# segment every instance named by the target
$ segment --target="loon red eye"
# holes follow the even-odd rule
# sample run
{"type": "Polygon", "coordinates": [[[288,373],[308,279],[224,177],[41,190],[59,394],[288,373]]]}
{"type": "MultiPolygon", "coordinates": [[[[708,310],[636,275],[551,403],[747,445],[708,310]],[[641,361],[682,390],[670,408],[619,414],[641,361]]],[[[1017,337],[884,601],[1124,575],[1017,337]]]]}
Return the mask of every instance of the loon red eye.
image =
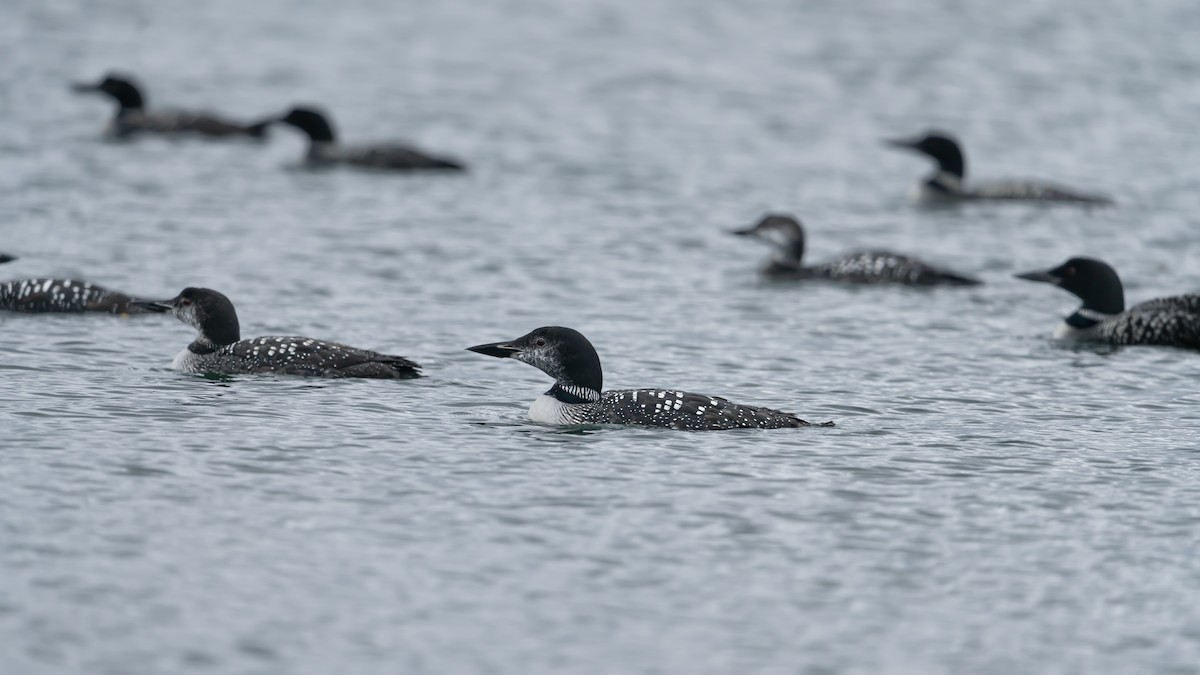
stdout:
{"type": "Polygon", "coordinates": [[[191,305],[191,301],[185,298],[180,300],[179,305],[182,306],[187,306],[191,305]]]}
{"type": "Polygon", "coordinates": [[[535,341],[535,345],[540,347],[541,346],[545,346],[546,342],[547,341],[543,338],[538,337],[535,341]]]}

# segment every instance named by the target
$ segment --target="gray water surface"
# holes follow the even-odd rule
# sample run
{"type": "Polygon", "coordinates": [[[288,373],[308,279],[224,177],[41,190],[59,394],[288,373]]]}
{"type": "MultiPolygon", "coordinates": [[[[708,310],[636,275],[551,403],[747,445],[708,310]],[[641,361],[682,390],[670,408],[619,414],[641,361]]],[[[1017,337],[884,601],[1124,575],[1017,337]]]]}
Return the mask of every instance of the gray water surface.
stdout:
{"type": "Polygon", "coordinates": [[[279,377],[196,378],[167,368],[194,332],[168,317],[0,315],[0,673],[249,673],[1200,673],[1200,390],[1200,358],[1175,349],[1073,349],[1052,344],[1048,334],[1076,302],[1063,291],[1010,278],[1079,254],[1105,258],[1122,274],[1130,302],[1200,289],[1199,4],[1187,0],[981,3],[596,1],[212,2],[0,3],[0,250],[21,255],[0,277],[74,276],[151,297],[171,297],[186,285],[216,287],[237,303],[244,336],[296,333],[401,354],[423,363],[428,377],[410,382],[316,381],[279,377]],[[609,387],[674,387],[787,409],[837,428],[697,434],[617,427],[571,433],[527,423],[525,408],[551,382],[531,367],[463,351],[552,323],[576,327],[598,346],[609,387]],[[248,120],[302,101],[325,105],[346,140],[405,139],[470,164],[462,177],[301,170],[301,136],[281,127],[264,143],[101,139],[109,103],[70,94],[66,85],[118,67],[138,75],[152,104],[213,108],[248,120]],[[807,223],[813,260],[862,247],[897,249],[983,278],[981,288],[931,290],[762,285],[754,273],[768,251],[725,233],[772,209],[794,212],[807,223]],[[1115,195],[1116,209],[978,204],[922,211],[904,197],[928,163],[879,144],[936,125],[963,138],[972,177],[1042,177],[1115,195]]]}

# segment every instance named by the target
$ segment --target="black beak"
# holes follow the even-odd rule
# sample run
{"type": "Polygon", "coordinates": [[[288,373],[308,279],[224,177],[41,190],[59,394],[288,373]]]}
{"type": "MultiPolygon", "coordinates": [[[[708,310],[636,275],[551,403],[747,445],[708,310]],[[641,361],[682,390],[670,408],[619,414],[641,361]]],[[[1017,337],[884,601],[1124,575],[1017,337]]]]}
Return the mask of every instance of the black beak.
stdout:
{"type": "Polygon", "coordinates": [[[0,253],[0,264],[11,262],[18,258],[15,256],[0,253]]]}
{"type": "Polygon", "coordinates": [[[758,233],[757,226],[752,226],[747,228],[742,229],[738,229],[729,231],[729,234],[740,236],[756,236],[758,233]]]}
{"type": "Polygon", "coordinates": [[[1032,271],[1028,272],[1015,274],[1014,277],[1021,279],[1038,282],[1042,282],[1057,285],[1061,283],[1061,279],[1048,271],[1032,271]]]}
{"type": "Polygon", "coordinates": [[[919,143],[918,141],[914,141],[910,139],[884,139],[883,142],[885,146],[911,150],[915,149],[919,143]]]}
{"type": "Polygon", "coordinates": [[[136,300],[129,303],[133,306],[155,313],[163,313],[172,311],[175,307],[171,301],[142,301],[136,300]]]}
{"type": "Polygon", "coordinates": [[[467,348],[467,350],[478,353],[499,358],[508,358],[520,352],[520,349],[506,342],[491,343],[479,345],[467,348]]]}

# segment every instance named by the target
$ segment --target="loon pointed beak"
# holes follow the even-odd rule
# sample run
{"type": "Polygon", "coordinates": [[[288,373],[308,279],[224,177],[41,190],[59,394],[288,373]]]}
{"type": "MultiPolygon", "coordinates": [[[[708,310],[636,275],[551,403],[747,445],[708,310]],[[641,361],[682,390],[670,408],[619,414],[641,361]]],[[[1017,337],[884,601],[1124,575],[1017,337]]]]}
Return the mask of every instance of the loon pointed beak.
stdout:
{"type": "Polygon", "coordinates": [[[133,306],[150,312],[159,313],[165,313],[174,310],[174,304],[170,301],[145,301],[135,300],[129,304],[133,306]]]}
{"type": "Polygon", "coordinates": [[[1049,283],[1055,285],[1061,284],[1062,279],[1052,274],[1050,271],[1039,270],[1015,274],[1013,277],[1031,281],[1049,283]]]}
{"type": "Polygon", "coordinates": [[[920,141],[915,141],[911,139],[883,139],[883,144],[887,146],[892,147],[911,150],[916,148],[920,141]]]}
{"type": "Polygon", "coordinates": [[[0,253],[0,264],[11,262],[17,259],[17,257],[11,255],[0,253]]]}
{"type": "Polygon", "coordinates": [[[499,358],[510,358],[521,351],[521,349],[507,342],[497,342],[468,347],[466,350],[499,358]]]}
{"type": "Polygon", "coordinates": [[[757,226],[752,226],[747,228],[732,230],[729,231],[729,234],[740,236],[757,236],[759,232],[757,226]]]}

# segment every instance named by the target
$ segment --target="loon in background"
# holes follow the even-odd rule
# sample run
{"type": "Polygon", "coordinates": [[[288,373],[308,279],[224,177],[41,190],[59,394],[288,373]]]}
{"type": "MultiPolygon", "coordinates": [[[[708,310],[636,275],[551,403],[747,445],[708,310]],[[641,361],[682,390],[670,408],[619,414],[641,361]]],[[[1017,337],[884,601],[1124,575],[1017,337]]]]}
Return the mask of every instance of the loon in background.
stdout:
{"type": "MultiPolygon", "coordinates": [[[[98,312],[125,315],[147,313],[142,309],[134,305],[135,300],[127,295],[86,282],[73,280],[45,278],[35,278],[0,282],[0,310],[5,310],[26,313],[69,313],[98,312]]],[[[0,264],[14,261],[18,257],[0,253],[0,264]]]]}
{"type": "Polygon", "coordinates": [[[168,313],[199,330],[199,336],[174,358],[172,367],[186,372],[231,374],[270,373],[336,378],[347,377],[397,379],[419,377],[419,365],[405,358],[304,337],[263,337],[241,340],[239,323],[233,304],[225,295],[209,289],[188,287],[172,300],[149,302],[140,301],[135,304],[151,312],[168,313]]]}
{"type": "Polygon", "coordinates": [[[890,283],[914,286],[972,286],[982,283],[973,278],[933,267],[914,258],[885,251],[867,251],[854,253],[812,266],[804,266],[802,262],[805,249],[805,235],[801,223],[792,216],[783,214],[767,214],[752,227],[733,231],[735,235],[755,237],[775,247],[776,253],[772,260],[761,269],[761,274],[768,279],[784,281],[816,279],[858,284],[873,284],[890,283]]]}
{"type": "Polygon", "coordinates": [[[965,200],[1009,200],[1070,202],[1094,205],[1112,205],[1114,200],[1104,195],[1084,193],[1047,183],[1011,180],[986,183],[969,188],[965,182],[966,168],[964,156],[957,141],[946,132],[930,131],[921,137],[885,141],[891,146],[920,152],[934,159],[938,165],[937,171],[914,187],[912,193],[913,201],[926,204],[951,202],[965,200]]]}
{"type": "Polygon", "coordinates": [[[271,120],[266,120],[251,124],[243,124],[218,117],[210,113],[167,110],[147,112],[144,97],[135,84],[129,78],[109,73],[98,83],[77,83],[71,86],[75,91],[83,93],[101,92],[111,97],[118,103],[118,109],[107,130],[114,136],[128,136],[139,133],[178,134],[188,133],[214,137],[241,137],[263,138],[271,120]]]}
{"type": "Polygon", "coordinates": [[[1126,310],[1122,284],[1114,268],[1099,260],[1077,256],[1050,270],[1016,274],[1017,278],[1056,285],[1079,297],[1084,303],[1057,327],[1053,335],[1058,340],[1094,342],[1118,345],[1159,345],[1200,349],[1200,293],[1160,298],[1140,303],[1126,310]]]}
{"type": "Polygon", "coordinates": [[[296,107],[275,121],[296,127],[305,133],[311,141],[305,160],[312,165],[345,164],[382,169],[401,170],[463,170],[464,166],[453,160],[427,155],[413,148],[395,144],[379,144],[348,146],[338,144],[332,125],[324,114],[312,108],[296,107]]]}
{"type": "Polygon", "coordinates": [[[499,358],[512,358],[536,367],[555,379],[555,384],[547,392],[536,399],[528,411],[531,421],[555,425],[616,424],[691,430],[719,430],[739,428],[789,428],[813,426],[833,426],[832,422],[813,425],[792,414],[762,407],[735,404],[723,398],[671,390],[647,389],[602,391],[602,372],[599,358],[591,343],[580,333],[570,328],[552,326],[539,328],[515,340],[480,345],[467,348],[471,351],[499,358]]]}

